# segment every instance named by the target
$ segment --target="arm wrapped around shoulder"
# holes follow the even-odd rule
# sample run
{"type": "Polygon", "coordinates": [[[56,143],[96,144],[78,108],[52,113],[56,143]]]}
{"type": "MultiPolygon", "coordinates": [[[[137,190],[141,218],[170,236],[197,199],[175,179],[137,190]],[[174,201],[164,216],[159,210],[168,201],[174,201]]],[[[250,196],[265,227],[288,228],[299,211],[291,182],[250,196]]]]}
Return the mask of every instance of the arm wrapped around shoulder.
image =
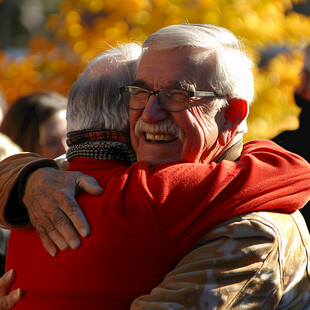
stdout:
{"type": "Polygon", "coordinates": [[[155,309],[157,310],[170,309],[274,309],[291,308],[302,309],[309,297],[310,282],[307,267],[309,260],[308,252],[310,237],[305,223],[299,211],[290,215],[268,212],[260,212],[237,216],[226,221],[207,234],[197,247],[184,257],[180,262],[149,295],[141,296],[132,303],[131,310],[155,309]]]}

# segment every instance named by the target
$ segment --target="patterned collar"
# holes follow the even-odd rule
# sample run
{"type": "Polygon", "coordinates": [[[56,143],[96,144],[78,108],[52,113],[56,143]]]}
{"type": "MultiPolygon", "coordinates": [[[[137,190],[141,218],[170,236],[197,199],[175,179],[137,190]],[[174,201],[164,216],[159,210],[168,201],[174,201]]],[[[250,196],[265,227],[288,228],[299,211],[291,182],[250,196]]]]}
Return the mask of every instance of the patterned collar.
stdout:
{"type": "Polygon", "coordinates": [[[129,139],[120,132],[118,131],[113,130],[93,129],[86,129],[84,130],[75,131],[69,132],[67,134],[67,145],[70,147],[79,144],[83,142],[96,141],[115,141],[127,143],[129,146],[130,144],[130,139],[129,139]]]}
{"type": "Polygon", "coordinates": [[[134,152],[130,146],[129,139],[121,133],[117,131],[97,129],[89,130],[74,131],[67,133],[67,144],[69,147],[66,153],[66,156],[69,161],[74,158],[81,157],[104,160],[116,160],[129,162],[132,164],[136,161],[136,157],[134,152]]]}

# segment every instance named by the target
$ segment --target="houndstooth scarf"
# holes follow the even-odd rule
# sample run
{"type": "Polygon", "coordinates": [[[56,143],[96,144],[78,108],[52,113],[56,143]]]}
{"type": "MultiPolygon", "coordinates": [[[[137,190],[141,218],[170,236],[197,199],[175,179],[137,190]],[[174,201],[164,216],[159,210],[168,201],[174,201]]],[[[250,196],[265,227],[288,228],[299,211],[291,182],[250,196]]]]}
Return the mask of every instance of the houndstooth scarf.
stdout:
{"type": "Polygon", "coordinates": [[[80,157],[96,159],[103,160],[116,160],[129,162],[132,164],[136,161],[136,157],[134,152],[130,146],[130,142],[124,135],[117,131],[106,130],[98,129],[88,130],[74,131],[67,133],[67,144],[69,148],[66,153],[66,156],[69,161],[74,158],[80,157]]]}

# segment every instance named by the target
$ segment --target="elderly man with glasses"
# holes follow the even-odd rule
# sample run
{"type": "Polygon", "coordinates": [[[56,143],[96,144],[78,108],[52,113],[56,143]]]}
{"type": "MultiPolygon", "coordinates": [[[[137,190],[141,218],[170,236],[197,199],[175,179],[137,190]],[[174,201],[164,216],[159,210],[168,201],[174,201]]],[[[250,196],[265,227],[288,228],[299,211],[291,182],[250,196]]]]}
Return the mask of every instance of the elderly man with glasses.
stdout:
{"type": "Polygon", "coordinates": [[[242,147],[242,136],[245,130],[249,104],[253,96],[253,81],[250,62],[240,48],[239,43],[233,35],[224,29],[208,25],[178,25],[161,29],[146,40],[134,83],[121,88],[122,97],[130,96],[130,126],[131,140],[139,162],[131,167],[125,177],[139,175],[153,177],[143,181],[137,190],[137,195],[132,195],[136,190],[127,184],[118,199],[128,199],[137,203],[146,195],[141,211],[146,206],[153,220],[151,225],[142,222],[136,223],[154,230],[154,235],[164,267],[169,270],[183,256],[200,241],[200,247],[191,251],[149,296],[141,297],[132,304],[132,309],[165,309],[171,307],[188,309],[243,308],[257,309],[258,305],[272,308],[284,307],[290,304],[301,306],[305,304],[309,288],[309,280],[306,266],[309,259],[306,248],[310,238],[299,212],[289,215],[309,198],[309,165],[299,157],[283,150],[270,142],[258,141],[251,142],[242,147]],[[198,181],[200,177],[201,182],[196,191],[188,192],[192,183],[198,181]],[[208,181],[204,182],[199,172],[209,170],[208,181]],[[282,214],[268,212],[244,214],[250,211],[276,210],[282,214]],[[197,208],[197,200],[204,197],[205,208],[197,208]],[[292,265],[299,270],[292,273],[292,265]],[[145,194],[141,187],[149,189],[145,194]],[[167,176],[161,171],[170,171],[167,176]],[[150,209],[149,202],[155,202],[150,209]],[[158,188],[162,190],[152,195],[158,188]],[[214,224],[219,225],[210,231],[214,224]]]}
{"type": "MultiPolygon", "coordinates": [[[[123,88],[121,92],[131,94],[130,109],[131,142],[139,160],[144,160],[154,165],[173,161],[210,163],[222,161],[228,153],[241,151],[243,134],[246,130],[246,120],[253,95],[253,77],[250,69],[251,63],[240,48],[240,44],[228,31],[208,25],[176,25],[164,28],[149,36],[144,43],[142,56],[133,86],[123,88]]],[[[263,213],[252,213],[239,217],[233,217],[219,225],[203,239],[200,245],[205,245],[189,253],[152,293],[135,301],[131,308],[136,309],[254,309],[260,308],[275,309],[295,306],[301,310],[309,297],[309,284],[300,279],[294,285],[289,275],[298,273],[309,276],[306,266],[309,257],[307,253],[296,265],[295,259],[299,254],[290,257],[288,248],[295,248],[297,239],[304,243],[303,237],[308,236],[303,219],[296,221],[285,214],[263,213]],[[284,227],[303,227],[304,234],[293,237],[284,227]],[[268,251],[265,247],[267,239],[272,240],[268,251]],[[299,272],[297,266],[304,266],[299,272]],[[286,260],[286,266],[280,264],[286,260]]],[[[263,194],[260,198],[266,202],[267,196],[263,194]]]]}

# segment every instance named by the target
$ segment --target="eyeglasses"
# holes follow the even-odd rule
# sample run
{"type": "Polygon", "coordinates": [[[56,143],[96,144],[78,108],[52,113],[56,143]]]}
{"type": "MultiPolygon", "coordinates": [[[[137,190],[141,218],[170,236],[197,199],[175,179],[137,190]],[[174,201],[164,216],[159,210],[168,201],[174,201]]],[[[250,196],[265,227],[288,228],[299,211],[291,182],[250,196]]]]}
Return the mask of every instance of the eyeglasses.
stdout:
{"type": "Polygon", "coordinates": [[[218,97],[222,97],[211,91],[191,91],[179,89],[172,89],[168,88],[156,90],[156,91],[144,89],[144,88],[133,86],[126,86],[120,88],[120,93],[125,104],[129,103],[129,108],[133,110],[139,110],[144,109],[151,95],[156,95],[158,99],[159,104],[161,108],[167,111],[173,112],[177,112],[182,111],[188,109],[192,105],[197,105],[202,103],[199,103],[199,98],[218,97]]]}

